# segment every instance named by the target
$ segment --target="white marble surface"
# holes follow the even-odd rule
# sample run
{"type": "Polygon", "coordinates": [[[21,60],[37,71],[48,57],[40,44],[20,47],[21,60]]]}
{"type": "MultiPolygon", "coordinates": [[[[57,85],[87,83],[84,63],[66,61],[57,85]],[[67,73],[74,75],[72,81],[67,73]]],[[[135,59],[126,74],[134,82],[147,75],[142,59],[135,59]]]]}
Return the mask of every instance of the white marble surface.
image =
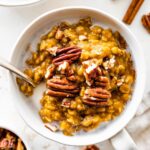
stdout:
{"type": "MultiPolygon", "coordinates": [[[[25,27],[35,18],[41,14],[49,10],[65,6],[76,6],[81,5],[94,7],[105,11],[120,19],[121,19],[131,0],[45,0],[40,3],[33,6],[14,8],[0,7],[0,56],[4,57],[4,58],[8,59],[11,52],[13,46],[18,36],[25,27]]],[[[80,150],[80,147],[67,146],[50,141],[38,135],[33,131],[29,128],[26,125],[16,111],[13,103],[11,89],[9,89],[7,79],[8,81],[6,74],[6,70],[0,68],[0,123],[2,122],[10,124],[14,128],[20,133],[25,135],[29,144],[33,150],[80,150]]],[[[143,48],[147,70],[147,79],[145,91],[145,95],[150,89],[150,80],[148,80],[150,75],[150,68],[149,70],[150,62],[150,34],[148,34],[142,26],[140,20],[141,16],[145,13],[150,12],[150,0],[146,0],[139,12],[131,26],[128,26],[136,36],[140,42],[143,48]]],[[[111,150],[112,148],[108,140],[107,142],[100,143],[101,150],[111,150]]]]}

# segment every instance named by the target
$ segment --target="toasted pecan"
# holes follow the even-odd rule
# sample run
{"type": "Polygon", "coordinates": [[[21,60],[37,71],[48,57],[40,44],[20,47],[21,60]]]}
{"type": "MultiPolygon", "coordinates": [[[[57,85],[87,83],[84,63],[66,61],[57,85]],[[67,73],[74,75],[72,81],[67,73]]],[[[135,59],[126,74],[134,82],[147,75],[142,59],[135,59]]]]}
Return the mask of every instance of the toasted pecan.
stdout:
{"type": "Polygon", "coordinates": [[[146,28],[149,33],[150,33],[150,13],[148,14],[143,15],[141,20],[143,25],[145,28],[145,30],[146,28]]]}
{"type": "Polygon", "coordinates": [[[111,94],[108,90],[100,88],[89,88],[91,89],[87,89],[85,92],[85,94],[86,94],[93,97],[102,98],[110,98],[111,96],[111,94]]]}
{"type": "Polygon", "coordinates": [[[46,94],[57,97],[74,97],[75,95],[70,93],[57,91],[54,91],[50,89],[47,89],[46,92],[46,94]]]}
{"type": "Polygon", "coordinates": [[[47,91],[47,95],[48,94],[52,96],[61,97],[74,97],[78,92],[79,94],[79,89],[77,85],[74,83],[68,80],[66,79],[68,78],[57,79],[59,78],[53,78],[47,81],[47,87],[50,89],[47,91]]]}
{"type": "Polygon", "coordinates": [[[105,103],[105,101],[101,101],[97,102],[91,100],[83,99],[83,103],[88,104],[86,105],[99,106],[107,106],[108,104],[107,100],[105,103]]]}
{"type": "Polygon", "coordinates": [[[89,145],[84,147],[83,146],[82,150],[101,150],[95,145],[89,145]]]}
{"type": "Polygon", "coordinates": [[[86,89],[85,93],[83,97],[83,102],[90,105],[99,106],[105,106],[109,103],[107,101],[110,97],[111,99],[111,94],[108,90],[100,88],[89,88],[91,89],[86,89]]]}
{"type": "Polygon", "coordinates": [[[71,47],[62,48],[57,50],[56,53],[56,58],[55,56],[52,62],[53,63],[56,65],[58,65],[65,61],[69,62],[67,63],[72,63],[72,62],[77,60],[77,58],[78,60],[81,54],[81,49],[75,46],[69,46],[71,47]]]}
{"type": "Polygon", "coordinates": [[[55,80],[51,79],[52,80],[48,80],[47,83],[47,87],[49,88],[53,88],[61,90],[73,90],[77,88],[77,86],[69,83],[68,81],[65,82],[64,80],[60,80],[60,79],[55,80]]]}

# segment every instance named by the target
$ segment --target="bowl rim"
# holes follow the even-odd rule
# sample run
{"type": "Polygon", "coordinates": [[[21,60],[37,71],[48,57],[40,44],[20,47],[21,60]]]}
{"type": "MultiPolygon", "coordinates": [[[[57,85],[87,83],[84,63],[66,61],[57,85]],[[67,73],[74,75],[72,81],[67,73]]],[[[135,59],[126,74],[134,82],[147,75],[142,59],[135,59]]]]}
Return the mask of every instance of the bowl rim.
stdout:
{"type": "Polygon", "coordinates": [[[0,6],[11,7],[24,6],[31,5],[41,1],[43,0],[33,0],[30,2],[26,2],[22,3],[18,2],[18,3],[4,2],[0,2],[0,6]]]}
{"type": "MultiPolygon", "coordinates": [[[[142,77],[142,81],[140,81],[142,89],[141,87],[140,95],[138,92],[138,96],[139,98],[136,104],[136,107],[133,111],[132,109],[132,114],[127,118],[126,119],[118,128],[113,130],[110,134],[104,137],[103,140],[95,139],[94,139],[90,141],[83,140],[79,142],[75,141],[76,142],[72,141],[72,143],[70,143],[64,140],[61,141],[57,139],[49,138],[48,136],[44,135],[36,129],[34,129],[30,123],[26,121],[22,114],[19,110],[19,108],[17,108],[18,111],[21,117],[26,123],[29,127],[39,134],[48,139],[50,139],[59,143],[69,145],[74,145],[78,146],[87,145],[93,144],[101,142],[110,138],[116,134],[124,128],[134,116],[140,103],[141,103],[144,92],[146,77],[146,71],[143,54],[141,50],[142,49],[141,46],[138,41],[134,35],[128,28],[128,27],[119,20],[111,15],[103,11],[92,7],[80,6],[69,6],[65,7],[54,9],[44,13],[32,21],[23,31],[18,38],[11,52],[9,59],[12,63],[13,55],[13,53],[16,49],[17,45],[28,29],[37,22],[41,19],[53,13],[59,12],[60,11],[76,9],[78,10],[79,9],[90,11],[94,11],[103,15],[114,21],[122,27],[120,28],[122,28],[128,32],[132,38],[133,39],[134,39],[138,46],[137,46],[139,49],[141,63],[143,67],[142,70],[142,74],[140,74],[142,77]]],[[[9,75],[9,81],[13,84],[12,74],[10,72],[9,75]]]]}
{"type": "Polygon", "coordinates": [[[0,128],[7,130],[11,132],[20,138],[23,143],[24,144],[26,149],[29,150],[30,150],[28,143],[23,136],[18,133],[20,132],[18,132],[14,129],[11,127],[7,125],[0,125],[0,128]]]}

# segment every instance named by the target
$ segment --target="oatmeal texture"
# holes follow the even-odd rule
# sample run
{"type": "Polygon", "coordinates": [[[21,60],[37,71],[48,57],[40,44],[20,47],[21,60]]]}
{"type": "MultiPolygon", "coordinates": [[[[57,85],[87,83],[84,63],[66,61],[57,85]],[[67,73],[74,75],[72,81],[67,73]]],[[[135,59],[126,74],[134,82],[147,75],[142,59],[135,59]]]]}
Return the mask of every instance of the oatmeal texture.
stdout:
{"type": "MultiPolygon", "coordinates": [[[[127,45],[120,33],[116,31],[114,32],[110,29],[105,29],[98,25],[93,25],[90,17],[79,19],[78,23],[71,24],[67,22],[63,22],[53,27],[46,35],[42,36],[41,40],[38,45],[36,51],[32,53],[32,56],[25,61],[29,67],[23,71],[31,77],[37,86],[42,82],[46,83],[47,90],[43,94],[40,101],[41,105],[41,109],[39,113],[44,123],[49,124],[57,122],[59,126],[59,130],[63,132],[66,135],[72,135],[80,130],[89,131],[98,127],[101,123],[110,121],[117,117],[123,110],[126,104],[131,97],[133,86],[135,79],[135,72],[132,60],[131,55],[127,50],[127,45]]],[[[33,95],[33,87],[21,79],[17,78],[17,82],[21,91],[27,96],[33,95]]]]}

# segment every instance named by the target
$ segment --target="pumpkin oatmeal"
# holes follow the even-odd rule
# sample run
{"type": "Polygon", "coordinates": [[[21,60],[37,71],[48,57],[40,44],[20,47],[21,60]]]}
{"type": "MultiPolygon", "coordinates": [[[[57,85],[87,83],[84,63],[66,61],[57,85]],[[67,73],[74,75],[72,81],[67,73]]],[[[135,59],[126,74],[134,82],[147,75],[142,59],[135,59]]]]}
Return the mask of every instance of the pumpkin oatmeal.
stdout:
{"type": "MultiPolygon", "coordinates": [[[[80,130],[87,131],[94,129],[104,122],[107,122],[120,115],[128,101],[132,95],[133,86],[135,79],[135,72],[132,60],[131,55],[127,50],[127,46],[126,42],[118,31],[114,32],[110,29],[105,29],[98,25],[93,25],[90,17],[79,20],[77,23],[71,24],[67,22],[63,22],[58,25],[53,27],[46,35],[42,36],[41,40],[38,45],[37,50],[33,52],[31,57],[26,60],[26,62],[29,67],[23,71],[33,79],[34,83],[38,86],[41,82],[45,82],[47,89],[43,94],[40,101],[41,105],[41,109],[39,112],[41,118],[46,125],[46,127],[53,131],[57,131],[53,123],[57,123],[57,128],[66,135],[72,135],[80,130]]],[[[27,96],[33,95],[33,87],[21,79],[17,78],[17,82],[21,91],[27,96]]]]}

